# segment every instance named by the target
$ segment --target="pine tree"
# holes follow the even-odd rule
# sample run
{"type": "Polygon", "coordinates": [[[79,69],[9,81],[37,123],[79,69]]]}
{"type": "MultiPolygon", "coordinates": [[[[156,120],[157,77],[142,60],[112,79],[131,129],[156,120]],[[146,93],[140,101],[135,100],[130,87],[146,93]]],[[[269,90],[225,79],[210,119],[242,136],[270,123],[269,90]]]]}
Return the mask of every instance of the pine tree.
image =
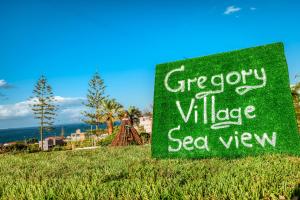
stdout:
{"type": "Polygon", "coordinates": [[[93,76],[89,82],[89,87],[87,97],[87,103],[83,104],[88,108],[88,110],[83,112],[83,114],[85,117],[84,122],[91,125],[95,125],[96,127],[96,132],[98,132],[99,124],[103,121],[103,117],[104,113],[103,112],[102,101],[106,99],[106,96],[104,96],[105,87],[104,82],[101,78],[98,72],[96,72],[93,76]]]}
{"type": "Polygon", "coordinates": [[[40,132],[41,148],[43,151],[43,137],[44,131],[49,131],[53,130],[54,118],[56,115],[55,111],[56,112],[58,107],[55,104],[55,99],[53,94],[52,87],[49,85],[45,76],[41,76],[39,80],[37,82],[34,88],[33,93],[33,97],[31,97],[31,106],[34,116],[38,121],[39,119],[40,132]]]}

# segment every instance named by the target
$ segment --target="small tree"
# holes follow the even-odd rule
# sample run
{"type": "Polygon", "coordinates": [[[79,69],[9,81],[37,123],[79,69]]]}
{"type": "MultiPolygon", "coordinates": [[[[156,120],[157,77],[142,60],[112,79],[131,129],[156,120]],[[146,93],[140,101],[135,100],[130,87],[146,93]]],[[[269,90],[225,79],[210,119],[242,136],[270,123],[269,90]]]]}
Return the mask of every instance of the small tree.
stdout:
{"type": "Polygon", "coordinates": [[[114,99],[106,99],[102,101],[103,110],[104,114],[103,119],[106,121],[107,125],[108,134],[112,134],[113,132],[113,124],[117,119],[118,121],[119,117],[123,111],[123,106],[120,104],[114,99]]]}
{"type": "Polygon", "coordinates": [[[104,82],[101,78],[97,71],[93,76],[89,82],[89,87],[87,97],[87,103],[83,103],[88,109],[89,110],[83,112],[83,114],[85,118],[83,121],[88,124],[92,125],[96,125],[96,132],[98,132],[98,128],[100,124],[103,117],[102,101],[106,99],[104,95],[105,87],[104,82]]]}
{"type": "Polygon", "coordinates": [[[30,105],[32,109],[35,118],[39,120],[40,132],[41,148],[43,151],[43,137],[44,131],[49,131],[53,130],[54,118],[56,115],[57,105],[55,105],[55,99],[53,94],[52,87],[49,85],[45,76],[41,76],[34,87],[33,94],[33,95],[30,99],[31,104],[30,105]]]}
{"type": "Polygon", "coordinates": [[[133,123],[139,125],[139,118],[142,117],[142,113],[139,108],[138,108],[134,106],[130,106],[128,109],[128,113],[133,123]]]}

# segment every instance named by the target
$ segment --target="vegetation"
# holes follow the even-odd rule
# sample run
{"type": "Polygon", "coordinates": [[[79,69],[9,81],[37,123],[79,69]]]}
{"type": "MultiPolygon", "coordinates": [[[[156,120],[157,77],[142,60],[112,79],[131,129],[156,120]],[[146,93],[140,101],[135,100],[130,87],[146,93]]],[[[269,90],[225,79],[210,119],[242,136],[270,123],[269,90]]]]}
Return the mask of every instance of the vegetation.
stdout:
{"type": "Polygon", "coordinates": [[[102,116],[103,118],[102,107],[102,103],[106,98],[106,96],[104,96],[105,86],[103,81],[99,74],[100,73],[95,73],[89,82],[89,87],[87,97],[87,103],[83,104],[88,108],[88,111],[84,111],[83,114],[85,118],[83,121],[88,124],[97,126],[96,127],[96,131],[98,131],[99,126],[101,122],[102,116]]]}
{"type": "Polygon", "coordinates": [[[151,104],[147,107],[149,108],[145,108],[145,110],[143,112],[143,116],[145,116],[152,117],[153,115],[153,105],[151,104]]]}
{"type": "Polygon", "coordinates": [[[0,146],[0,154],[5,153],[9,153],[7,152],[13,153],[17,153],[24,152],[29,153],[38,152],[40,149],[38,144],[33,144],[29,143],[25,144],[24,142],[20,141],[13,144],[11,144],[7,146],[1,145],[0,146]]]}
{"type": "Polygon", "coordinates": [[[96,135],[100,135],[108,133],[107,132],[107,130],[105,129],[101,129],[95,130],[87,129],[83,131],[86,132],[86,136],[96,135]]]}
{"type": "MultiPolygon", "coordinates": [[[[107,125],[107,130],[108,134],[113,134],[113,125],[115,121],[119,120],[119,116],[123,111],[123,106],[114,99],[110,99],[105,95],[105,87],[104,82],[100,77],[99,73],[95,73],[91,80],[89,82],[89,87],[87,97],[87,103],[83,104],[89,109],[83,112],[85,118],[83,121],[88,124],[92,125],[96,125],[96,129],[95,131],[98,136],[102,133],[99,129],[99,124],[105,122],[107,125]]],[[[91,129],[90,132],[94,132],[91,129]]]]}
{"type": "Polygon", "coordinates": [[[300,132],[300,82],[297,83],[293,86],[292,86],[291,90],[292,88],[293,103],[294,101],[295,110],[297,119],[299,134],[300,132]]]}
{"type": "Polygon", "coordinates": [[[110,199],[280,199],[289,199],[300,194],[300,158],[280,155],[267,155],[256,157],[248,157],[230,160],[217,158],[200,160],[186,160],[176,159],[158,160],[150,158],[150,146],[130,146],[126,147],[104,147],[95,150],[65,151],[42,152],[30,154],[0,154],[0,199],[110,199]]]}
{"type": "Polygon", "coordinates": [[[40,132],[40,139],[42,143],[42,151],[43,149],[43,134],[45,130],[49,131],[53,129],[54,117],[56,115],[55,112],[57,110],[57,106],[54,104],[55,100],[52,89],[53,88],[49,85],[45,76],[41,76],[39,80],[37,82],[34,88],[33,93],[33,97],[31,97],[31,105],[35,118],[39,120],[40,132]]]}
{"type": "Polygon", "coordinates": [[[60,146],[60,148],[56,150],[71,150],[77,148],[81,148],[94,146],[94,144],[93,140],[87,139],[83,140],[85,141],[73,141],[67,142],[66,146],[60,146]]]}
{"type": "Polygon", "coordinates": [[[139,123],[139,117],[143,116],[142,115],[142,112],[139,110],[140,109],[134,106],[130,106],[128,109],[128,112],[129,116],[133,122],[133,123],[138,125],[139,123]]]}
{"type": "Polygon", "coordinates": [[[119,131],[119,127],[118,126],[115,130],[114,128],[114,132],[105,138],[100,140],[100,141],[97,142],[97,146],[102,146],[102,147],[111,145],[112,142],[116,135],[119,131]]]}
{"type": "Polygon", "coordinates": [[[1,146],[0,149],[0,153],[4,153],[11,152],[16,153],[14,152],[25,151],[27,149],[27,145],[26,145],[21,142],[15,142],[17,143],[7,146],[1,146]]]}
{"type": "Polygon", "coordinates": [[[103,115],[104,122],[105,120],[107,124],[107,128],[108,134],[112,134],[114,130],[113,129],[114,126],[113,125],[115,121],[119,120],[121,113],[122,115],[123,110],[123,106],[120,104],[114,99],[106,99],[102,101],[103,115]]]}
{"type": "Polygon", "coordinates": [[[143,144],[149,144],[151,141],[151,135],[148,133],[144,131],[140,133],[140,137],[142,138],[143,142],[143,144]]]}

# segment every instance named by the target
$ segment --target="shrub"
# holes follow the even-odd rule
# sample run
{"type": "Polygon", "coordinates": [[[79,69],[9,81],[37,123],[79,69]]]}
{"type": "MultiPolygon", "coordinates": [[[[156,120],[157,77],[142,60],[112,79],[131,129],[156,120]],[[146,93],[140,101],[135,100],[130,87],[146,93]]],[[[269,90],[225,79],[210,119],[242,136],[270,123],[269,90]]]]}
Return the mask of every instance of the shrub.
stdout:
{"type": "Polygon", "coordinates": [[[98,145],[101,146],[107,146],[111,144],[117,133],[115,131],[110,135],[109,135],[105,138],[104,138],[97,142],[97,147],[98,145]]]}
{"type": "Polygon", "coordinates": [[[33,144],[38,143],[38,139],[36,138],[28,138],[30,139],[26,139],[26,144],[33,144]]]}
{"type": "Polygon", "coordinates": [[[2,146],[1,152],[4,153],[9,152],[13,152],[13,153],[27,150],[27,145],[26,145],[23,143],[17,142],[19,143],[9,145],[7,146],[2,146]]]}
{"type": "Polygon", "coordinates": [[[104,138],[97,142],[97,146],[109,146],[112,142],[116,135],[119,131],[119,125],[118,127],[114,127],[114,130],[112,134],[107,136],[107,137],[104,138]]]}
{"type": "Polygon", "coordinates": [[[59,151],[64,150],[64,146],[57,145],[55,146],[50,150],[55,151],[59,151]]]}
{"type": "Polygon", "coordinates": [[[150,143],[150,141],[151,135],[148,133],[144,132],[143,131],[140,135],[142,139],[144,144],[146,144],[150,143]]]}
{"type": "Polygon", "coordinates": [[[38,144],[28,144],[27,147],[27,152],[30,153],[39,152],[40,151],[39,146],[38,144]]]}

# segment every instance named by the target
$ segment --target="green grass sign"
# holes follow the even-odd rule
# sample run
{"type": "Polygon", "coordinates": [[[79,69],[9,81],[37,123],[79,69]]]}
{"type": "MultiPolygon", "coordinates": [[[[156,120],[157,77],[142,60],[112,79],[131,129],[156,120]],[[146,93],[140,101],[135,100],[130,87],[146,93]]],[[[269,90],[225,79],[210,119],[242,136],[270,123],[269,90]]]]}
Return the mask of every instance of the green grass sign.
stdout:
{"type": "Polygon", "coordinates": [[[300,155],[300,138],[297,130],[295,114],[293,106],[288,75],[288,70],[282,42],[268,45],[251,48],[219,54],[157,65],[156,69],[152,145],[152,156],[159,158],[173,157],[190,158],[201,158],[217,156],[228,157],[233,157],[247,155],[255,155],[267,152],[294,154],[300,155]]]}

